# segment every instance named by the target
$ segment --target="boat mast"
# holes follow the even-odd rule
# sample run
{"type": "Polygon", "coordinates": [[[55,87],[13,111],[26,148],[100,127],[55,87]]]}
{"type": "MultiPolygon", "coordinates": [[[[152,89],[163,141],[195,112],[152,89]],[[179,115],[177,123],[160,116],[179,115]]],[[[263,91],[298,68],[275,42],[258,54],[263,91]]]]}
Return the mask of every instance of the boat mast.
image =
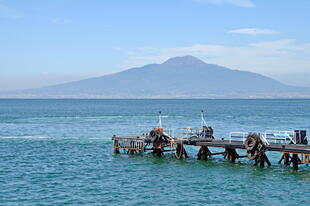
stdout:
{"type": "Polygon", "coordinates": [[[206,126],[207,126],[207,124],[204,118],[204,112],[206,111],[202,110],[201,111],[201,127],[206,126]]]}
{"type": "Polygon", "coordinates": [[[162,120],[161,111],[159,111],[159,128],[162,128],[162,120]]]}

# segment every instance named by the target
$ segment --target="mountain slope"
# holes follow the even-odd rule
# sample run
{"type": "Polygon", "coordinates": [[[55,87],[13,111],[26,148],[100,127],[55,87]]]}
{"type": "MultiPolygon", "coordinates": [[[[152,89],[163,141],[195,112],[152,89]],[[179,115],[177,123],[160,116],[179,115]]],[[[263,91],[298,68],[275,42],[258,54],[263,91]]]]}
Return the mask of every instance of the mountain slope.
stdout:
{"type": "Polygon", "coordinates": [[[259,74],[250,72],[234,70],[212,64],[208,64],[192,56],[186,56],[172,58],[161,64],[152,64],[138,68],[134,68],[117,73],[96,78],[92,78],[74,82],[41,88],[21,91],[20,94],[31,96],[54,97],[91,97],[95,96],[102,97],[117,97],[121,98],[134,97],[228,97],[267,96],[276,94],[286,96],[298,93],[305,93],[309,94],[309,90],[304,88],[289,86],[259,74]]]}

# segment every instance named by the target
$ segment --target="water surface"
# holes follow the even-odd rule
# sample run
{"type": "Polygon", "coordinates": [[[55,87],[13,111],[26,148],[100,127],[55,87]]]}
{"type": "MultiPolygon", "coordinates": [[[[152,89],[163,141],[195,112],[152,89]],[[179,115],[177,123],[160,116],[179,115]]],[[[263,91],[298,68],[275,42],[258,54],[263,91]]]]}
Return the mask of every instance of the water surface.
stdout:
{"type": "Polygon", "coordinates": [[[157,112],[161,110],[165,117],[163,120],[164,126],[178,128],[189,126],[200,126],[199,113],[201,109],[207,109],[206,121],[215,129],[215,136],[227,138],[229,131],[263,131],[269,129],[285,130],[298,129],[310,130],[310,100],[0,100],[0,205],[159,205],[203,205],[207,204],[222,205],[272,205],[310,205],[310,168],[302,165],[298,172],[277,164],[281,154],[268,152],[268,154],[273,165],[269,168],[262,169],[254,166],[249,160],[242,160],[242,164],[230,164],[221,157],[216,157],[206,162],[196,160],[197,148],[187,148],[191,158],[184,160],[176,160],[172,154],[166,154],[164,158],[159,158],[149,154],[133,156],[113,155],[111,136],[115,134],[120,135],[135,135],[145,130],[146,126],[157,125],[157,112]]]}

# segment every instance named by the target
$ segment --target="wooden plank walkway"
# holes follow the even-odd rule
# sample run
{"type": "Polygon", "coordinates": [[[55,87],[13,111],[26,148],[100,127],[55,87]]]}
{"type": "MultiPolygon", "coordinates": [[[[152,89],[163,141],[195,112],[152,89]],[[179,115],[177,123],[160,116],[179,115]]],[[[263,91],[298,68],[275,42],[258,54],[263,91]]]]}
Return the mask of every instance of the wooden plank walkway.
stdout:
{"type": "MultiPolygon", "coordinates": [[[[202,139],[180,138],[175,138],[174,140],[176,144],[190,145],[195,146],[200,146],[217,147],[226,148],[241,149],[245,149],[245,146],[242,141],[233,141],[221,139],[202,139]]],[[[292,144],[288,144],[270,143],[270,145],[266,145],[266,150],[269,151],[279,152],[286,153],[307,154],[310,154],[310,145],[292,144]]],[[[147,139],[145,136],[124,136],[118,137],[114,136],[111,140],[129,140],[133,141],[138,140],[140,141],[151,142],[151,139],[147,139]]]]}

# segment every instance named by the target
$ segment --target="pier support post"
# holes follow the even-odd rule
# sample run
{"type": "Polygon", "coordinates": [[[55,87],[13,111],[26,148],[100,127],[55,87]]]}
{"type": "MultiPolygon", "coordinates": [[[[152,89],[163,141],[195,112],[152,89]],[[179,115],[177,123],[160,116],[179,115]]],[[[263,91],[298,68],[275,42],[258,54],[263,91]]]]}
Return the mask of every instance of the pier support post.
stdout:
{"type": "Polygon", "coordinates": [[[119,154],[120,153],[118,147],[118,140],[114,140],[114,153],[119,154]]]}
{"type": "Polygon", "coordinates": [[[158,156],[162,156],[163,154],[163,145],[159,142],[153,142],[153,149],[152,147],[153,151],[153,154],[156,154],[158,156]]]}
{"type": "Polygon", "coordinates": [[[267,156],[266,155],[265,153],[264,155],[264,159],[266,162],[269,168],[271,165],[271,164],[267,156]]]}
{"type": "Polygon", "coordinates": [[[207,146],[201,146],[199,151],[197,155],[199,157],[196,159],[201,160],[208,160],[209,157],[211,157],[211,153],[207,146]]]}
{"type": "Polygon", "coordinates": [[[284,164],[288,166],[290,163],[290,155],[288,153],[284,153],[286,154],[283,154],[284,160],[284,164]]]}
{"type": "Polygon", "coordinates": [[[296,170],[298,170],[298,166],[299,162],[298,154],[293,154],[292,160],[293,164],[293,168],[296,170]]]}
{"type": "Polygon", "coordinates": [[[239,162],[239,156],[236,151],[235,149],[231,148],[226,148],[226,152],[225,150],[227,158],[231,163],[235,163],[236,158],[239,162]]]}
{"type": "Polygon", "coordinates": [[[177,159],[182,159],[184,155],[185,159],[186,158],[188,157],[187,153],[183,145],[184,144],[178,144],[176,148],[176,155],[177,159]]]}
{"type": "Polygon", "coordinates": [[[291,158],[289,154],[290,153],[283,153],[282,157],[281,158],[278,163],[281,164],[282,160],[284,160],[284,165],[288,166],[289,164],[290,166],[290,158],[291,158]]]}
{"type": "Polygon", "coordinates": [[[160,157],[161,155],[162,157],[163,152],[162,148],[154,148],[153,151],[153,153],[160,157]]]}
{"type": "Polygon", "coordinates": [[[128,149],[127,152],[128,155],[134,155],[136,152],[136,150],[130,149],[128,149]]]}
{"type": "Polygon", "coordinates": [[[271,164],[268,158],[265,153],[264,151],[263,153],[256,158],[255,157],[255,161],[254,166],[255,166],[259,163],[260,163],[260,167],[263,168],[265,167],[265,162],[267,163],[268,167],[272,165],[271,164]]]}

